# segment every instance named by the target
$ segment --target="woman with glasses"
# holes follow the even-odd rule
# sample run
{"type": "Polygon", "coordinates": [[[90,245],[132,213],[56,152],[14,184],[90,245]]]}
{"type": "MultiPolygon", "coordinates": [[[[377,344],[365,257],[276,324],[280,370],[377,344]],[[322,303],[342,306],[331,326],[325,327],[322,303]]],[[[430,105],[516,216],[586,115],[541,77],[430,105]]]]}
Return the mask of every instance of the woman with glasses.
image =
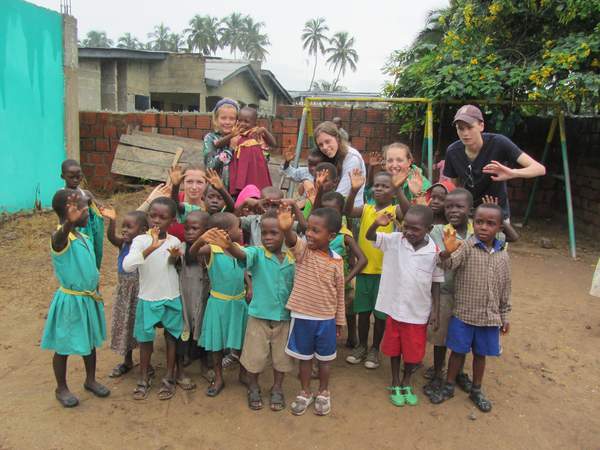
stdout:
{"type": "Polygon", "coordinates": [[[480,109],[473,105],[464,105],[456,113],[453,123],[456,128],[459,140],[450,145],[447,150],[443,175],[451,178],[456,186],[463,186],[473,194],[475,207],[482,203],[482,197],[487,196],[497,197],[505,218],[510,218],[506,181],[515,178],[532,178],[545,175],[546,171],[545,167],[524,152],[508,138],[502,135],[493,133],[484,133],[484,121],[480,109]]]}

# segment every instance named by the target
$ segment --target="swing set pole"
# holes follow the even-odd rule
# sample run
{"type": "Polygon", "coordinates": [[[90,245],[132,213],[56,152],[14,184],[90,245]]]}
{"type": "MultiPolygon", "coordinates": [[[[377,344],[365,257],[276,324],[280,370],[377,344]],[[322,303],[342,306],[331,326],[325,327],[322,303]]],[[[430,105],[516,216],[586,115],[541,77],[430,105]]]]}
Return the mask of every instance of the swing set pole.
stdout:
{"type": "Polygon", "coordinates": [[[572,202],[572,198],[570,176],[568,158],[566,137],[565,120],[563,111],[561,110],[558,117],[560,139],[563,168],[565,192],[566,197],[569,239],[570,256],[574,259],[576,258],[576,244],[575,237],[574,216],[572,202]]]}

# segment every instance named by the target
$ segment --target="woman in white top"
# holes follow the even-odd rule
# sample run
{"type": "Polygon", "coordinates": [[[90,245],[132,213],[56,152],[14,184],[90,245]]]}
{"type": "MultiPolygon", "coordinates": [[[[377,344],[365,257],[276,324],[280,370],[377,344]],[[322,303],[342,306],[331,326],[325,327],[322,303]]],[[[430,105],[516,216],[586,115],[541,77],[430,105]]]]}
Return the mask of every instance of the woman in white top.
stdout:
{"type": "MultiPolygon", "coordinates": [[[[327,161],[332,163],[337,167],[339,176],[339,183],[336,190],[346,198],[350,192],[351,186],[349,174],[357,168],[361,171],[362,175],[366,177],[366,170],[364,161],[360,153],[355,149],[349,146],[348,142],[342,138],[336,125],[332,122],[326,121],[317,126],[314,133],[314,137],[316,144],[321,152],[325,155],[327,161]]],[[[364,201],[364,185],[356,195],[354,207],[359,207],[363,205],[364,201]]]]}

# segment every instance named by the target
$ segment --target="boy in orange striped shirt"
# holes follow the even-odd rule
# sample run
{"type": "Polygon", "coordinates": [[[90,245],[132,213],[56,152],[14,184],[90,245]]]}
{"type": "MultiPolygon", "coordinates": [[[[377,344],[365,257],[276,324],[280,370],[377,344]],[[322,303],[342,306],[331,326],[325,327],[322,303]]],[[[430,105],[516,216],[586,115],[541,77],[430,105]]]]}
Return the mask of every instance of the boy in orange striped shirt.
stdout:
{"type": "Polygon", "coordinates": [[[301,385],[302,389],[291,406],[291,412],[295,415],[303,415],[314,400],[316,415],[328,415],[331,409],[330,393],[328,389],[331,362],[336,356],[336,337],[340,335],[341,327],[346,325],[344,297],[344,284],[343,259],[329,248],[329,244],[336,236],[341,226],[341,215],[333,208],[319,208],[313,211],[309,217],[305,240],[299,239],[292,229],[293,220],[291,207],[281,204],[278,217],[279,225],[285,236],[285,243],[296,259],[296,270],[293,289],[286,306],[291,312],[291,324],[286,353],[299,360],[301,385]],[[319,361],[319,391],[314,395],[310,389],[313,356],[319,361]]]}

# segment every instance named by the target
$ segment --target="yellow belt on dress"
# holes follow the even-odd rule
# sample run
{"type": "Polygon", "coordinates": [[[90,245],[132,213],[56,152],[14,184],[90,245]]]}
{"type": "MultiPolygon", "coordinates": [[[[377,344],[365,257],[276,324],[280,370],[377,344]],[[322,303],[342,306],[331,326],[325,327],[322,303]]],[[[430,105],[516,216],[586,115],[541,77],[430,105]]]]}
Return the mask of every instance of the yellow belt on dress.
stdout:
{"type": "Polygon", "coordinates": [[[244,299],[246,295],[246,291],[245,290],[239,294],[233,296],[225,294],[212,290],[211,289],[210,294],[210,295],[218,299],[223,300],[239,300],[244,299]]]}
{"type": "Polygon", "coordinates": [[[102,302],[103,300],[101,296],[98,292],[94,291],[78,291],[69,289],[62,286],[60,286],[59,289],[61,292],[72,295],[81,296],[85,296],[90,297],[99,302],[102,302]]]}

